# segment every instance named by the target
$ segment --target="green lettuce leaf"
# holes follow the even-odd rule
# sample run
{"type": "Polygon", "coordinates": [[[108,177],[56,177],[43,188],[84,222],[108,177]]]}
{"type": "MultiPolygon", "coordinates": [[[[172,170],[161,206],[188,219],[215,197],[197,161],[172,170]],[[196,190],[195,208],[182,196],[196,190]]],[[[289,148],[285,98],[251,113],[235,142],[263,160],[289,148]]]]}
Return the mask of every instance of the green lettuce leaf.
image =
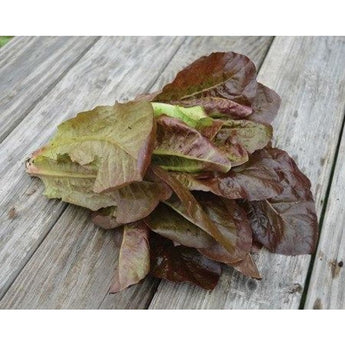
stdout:
{"type": "Polygon", "coordinates": [[[171,117],[179,119],[189,126],[196,129],[204,136],[209,139],[213,139],[223,125],[223,122],[212,118],[207,115],[205,111],[202,106],[188,107],[190,108],[180,106],[163,103],[151,102],[153,107],[155,116],[165,115],[171,117]]]}
{"type": "Polygon", "coordinates": [[[189,126],[195,128],[205,126],[211,126],[213,119],[209,117],[201,106],[189,107],[189,108],[163,103],[152,102],[151,104],[153,108],[155,116],[166,115],[170,117],[176,118],[181,120],[189,126]]]}
{"type": "Polygon", "coordinates": [[[93,163],[97,168],[97,174],[92,191],[99,193],[114,188],[120,187],[136,181],[141,181],[151,160],[155,134],[155,125],[152,106],[149,102],[131,102],[124,104],[117,103],[113,106],[101,106],[87,112],[79,113],[76,117],[66,121],[59,125],[57,134],[42,150],[40,154],[55,161],[59,155],[68,154],[73,162],[83,166],[93,163]]]}
{"type": "Polygon", "coordinates": [[[118,266],[115,272],[114,283],[110,289],[110,293],[115,293],[124,289],[131,285],[138,283],[141,280],[150,272],[150,255],[149,234],[149,230],[143,222],[137,222],[130,224],[124,226],[123,237],[118,260],[118,266]]]}
{"type": "Polygon", "coordinates": [[[106,191],[101,193],[96,193],[92,190],[97,173],[97,167],[92,164],[81,166],[71,161],[70,157],[67,155],[58,156],[57,161],[41,156],[38,151],[29,161],[27,167],[27,172],[32,175],[37,176],[41,178],[46,188],[44,194],[49,198],[59,198],[66,202],[85,207],[94,211],[111,206],[117,206],[109,208],[110,214],[106,215],[104,211],[93,216],[94,222],[101,226],[105,216],[115,218],[107,224],[113,224],[115,227],[121,224],[128,223],[144,218],[153,211],[160,201],[168,199],[172,193],[171,189],[163,182],[154,182],[148,181],[134,182],[127,186],[110,191],[106,191]]]}
{"type": "Polygon", "coordinates": [[[27,171],[30,175],[39,177],[43,182],[45,186],[45,190],[44,195],[49,198],[59,198],[63,201],[90,209],[95,210],[105,207],[111,206],[116,204],[114,198],[113,192],[94,193],[93,188],[97,173],[97,166],[92,163],[82,166],[72,162],[68,155],[58,155],[55,160],[46,157],[40,154],[42,151],[36,151],[27,164],[27,171]]]}
{"type": "Polygon", "coordinates": [[[214,118],[226,118],[224,119],[232,118],[236,119],[249,117],[253,112],[252,107],[248,105],[240,104],[232,100],[225,98],[214,96],[204,96],[200,98],[194,98],[178,100],[179,101],[173,100],[170,101],[171,104],[177,104],[181,106],[188,107],[199,106],[203,107],[208,115],[214,118]]]}

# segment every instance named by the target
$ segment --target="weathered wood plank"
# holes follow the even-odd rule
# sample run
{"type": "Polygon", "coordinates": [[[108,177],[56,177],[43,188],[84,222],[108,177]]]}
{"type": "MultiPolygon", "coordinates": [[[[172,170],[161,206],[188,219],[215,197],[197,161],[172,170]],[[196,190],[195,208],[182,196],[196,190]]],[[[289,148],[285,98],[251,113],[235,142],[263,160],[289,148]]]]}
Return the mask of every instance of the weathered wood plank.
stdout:
{"type": "MultiPolygon", "coordinates": [[[[281,37],[275,39],[260,71],[258,80],[276,90],[282,97],[282,106],[277,119],[274,123],[275,135],[275,144],[291,153],[301,168],[310,178],[316,198],[317,211],[320,216],[342,122],[345,103],[345,39],[333,37],[281,37]]],[[[300,301],[311,256],[288,257],[261,251],[256,260],[263,277],[263,281],[255,281],[244,277],[230,269],[226,269],[215,291],[207,292],[187,284],[179,285],[162,281],[149,308],[298,308],[300,301]]]]}
{"type": "Polygon", "coordinates": [[[310,309],[345,309],[345,271],[344,267],[345,255],[345,157],[345,132],[343,132],[341,144],[339,150],[328,201],[324,220],[318,248],[316,255],[306,300],[305,308],[310,309]]]}
{"type": "Polygon", "coordinates": [[[4,141],[0,148],[0,297],[4,294],[10,285],[57,220],[67,205],[55,200],[48,200],[42,196],[43,186],[35,179],[31,179],[24,171],[24,161],[29,154],[47,141],[61,121],[83,110],[92,108],[98,104],[113,104],[116,99],[120,99],[124,96],[132,97],[153,83],[184,38],[160,38],[146,37],[138,38],[124,37],[122,38],[103,38],[96,43],[78,63],[74,66],[45,98],[38,103],[35,107],[4,141]],[[139,60],[141,64],[141,68],[136,67],[139,60]]]}
{"type": "Polygon", "coordinates": [[[57,82],[85,53],[98,39],[94,37],[15,37],[4,47],[0,51],[0,112],[1,116],[0,135],[0,143],[26,115],[32,108],[57,82]]]}
{"type": "MultiPolygon", "coordinates": [[[[144,308],[155,290],[157,281],[149,278],[141,285],[135,286],[118,294],[106,296],[112,278],[118,251],[115,245],[116,240],[112,232],[104,232],[89,224],[86,228],[84,224],[87,220],[87,213],[83,212],[83,218],[72,226],[65,225],[71,217],[82,212],[79,208],[69,206],[65,212],[45,239],[38,251],[34,254],[7,293],[0,304],[1,308],[35,308],[39,307],[60,308],[74,308],[78,306],[92,308],[97,305],[103,308],[144,308]],[[61,257],[69,254],[74,247],[80,248],[79,243],[86,243],[90,241],[82,239],[91,237],[96,240],[90,242],[88,249],[84,248],[79,250],[94,253],[95,259],[87,260],[81,256],[75,257],[68,262],[68,274],[61,275],[61,257]],[[44,260],[46,253],[55,265],[51,265],[43,272],[41,268],[39,276],[34,273],[44,260]],[[71,236],[70,245],[61,240],[65,236],[71,236]],[[102,249],[102,255],[95,248],[96,241],[102,249]],[[71,284],[77,288],[79,294],[73,294],[71,284]],[[111,261],[98,262],[104,256],[111,261]],[[52,252],[51,243],[55,243],[56,249],[52,252]],[[97,285],[100,281],[103,285],[102,289],[97,285]],[[52,283],[52,277],[59,277],[52,283]],[[80,269],[71,269],[76,266],[80,269]],[[93,280],[89,281],[92,274],[93,280]],[[97,265],[92,263],[97,261],[97,265]]],[[[258,56],[258,63],[262,59],[270,43],[271,38],[207,38],[189,38],[178,53],[178,58],[174,58],[165,71],[160,76],[156,88],[172,78],[177,69],[186,64],[182,56],[191,56],[185,53],[187,49],[197,56],[215,50],[239,49],[244,46],[244,53],[262,49],[261,57],[258,56]],[[175,68],[170,68],[171,64],[175,64],[175,68]]],[[[122,90],[123,95],[134,96],[130,92],[130,87],[135,92],[144,92],[143,84],[141,90],[137,90],[138,80],[144,79],[141,75],[146,68],[147,73],[152,73],[153,66],[148,66],[142,58],[138,57],[130,68],[136,69],[138,73],[131,78],[132,70],[127,71],[126,82],[122,76],[122,82],[126,84],[122,90]]],[[[161,43],[159,50],[166,50],[166,37],[161,43]]],[[[48,203],[40,194],[36,202],[48,203]]]]}
{"type": "MultiPolygon", "coordinates": [[[[54,226],[48,236],[50,240],[45,240],[35,253],[35,265],[30,271],[30,275],[20,275],[15,284],[15,294],[6,295],[4,301],[0,303],[1,308],[9,306],[15,307],[30,308],[34,307],[42,309],[49,308],[62,308],[67,306],[74,309],[91,308],[98,308],[101,300],[106,294],[111,283],[114,269],[117,259],[116,255],[118,242],[114,231],[97,230],[90,221],[87,210],[69,206],[60,221],[54,226]],[[95,294],[99,295],[99,298],[94,298],[95,294]],[[69,228],[73,231],[63,231],[69,228]]],[[[124,307],[131,307],[134,301],[135,308],[144,308],[145,292],[149,294],[153,286],[149,280],[142,285],[140,292],[140,298],[135,299],[136,295],[118,304],[124,307]]]]}

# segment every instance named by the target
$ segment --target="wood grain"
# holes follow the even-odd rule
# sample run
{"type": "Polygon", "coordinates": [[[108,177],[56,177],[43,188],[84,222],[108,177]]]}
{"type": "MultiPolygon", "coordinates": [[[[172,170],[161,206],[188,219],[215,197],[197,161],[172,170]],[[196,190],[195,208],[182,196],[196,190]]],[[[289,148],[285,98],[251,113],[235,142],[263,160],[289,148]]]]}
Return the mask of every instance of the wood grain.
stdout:
{"type": "MultiPolygon", "coordinates": [[[[327,188],[344,114],[345,98],[345,39],[340,37],[280,37],[275,39],[261,68],[258,80],[277,91],[282,96],[282,105],[274,125],[275,144],[280,148],[287,150],[296,160],[300,168],[311,180],[316,199],[317,213],[320,215],[327,188]]],[[[275,308],[298,308],[303,290],[311,256],[288,257],[269,253],[263,250],[255,257],[258,267],[263,277],[262,281],[256,281],[242,276],[229,268],[225,270],[219,283],[215,290],[208,292],[186,284],[179,285],[168,282],[161,282],[149,308],[187,308],[191,309],[198,308],[236,308],[268,309],[275,308]]]]}
{"type": "Polygon", "coordinates": [[[97,38],[93,37],[15,37],[5,46],[0,51],[0,112],[1,116],[0,137],[0,143],[26,115],[38,100],[42,99],[49,91],[61,78],[80,58],[96,42],[97,38]]]}
{"type": "MultiPolygon", "coordinates": [[[[39,180],[30,178],[24,171],[24,161],[32,151],[43,145],[53,133],[60,122],[69,117],[75,116],[80,111],[92,108],[99,104],[113,104],[116,99],[120,99],[124,96],[133,97],[139,92],[152,85],[170,58],[182,42],[183,38],[124,37],[120,38],[101,38],[85,55],[31,111],[3,142],[0,148],[0,265],[0,297],[4,294],[15,278],[40,244],[66,207],[64,203],[54,200],[48,200],[42,196],[43,189],[39,180]],[[141,68],[137,68],[140,61],[141,68]]],[[[68,230],[74,231],[73,227],[68,230]]]]}
{"type": "Polygon", "coordinates": [[[339,150],[330,192],[318,248],[308,290],[305,308],[310,309],[345,309],[345,270],[344,266],[345,258],[345,165],[345,132],[343,132],[341,144],[339,150]]]}
{"type": "MultiPolygon", "coordinates": [[[[85,227],[87,217],[84,211],[84,220],[67,226],[69,220],[81,212],[80,208],[69,206],[44,240],[39,250],[35,252],[6,294],[0,304],[1,308],[77,308],[93,308],[97,306],[104,308],[144,308],[151,299],[157,284],[157,280],[150,279],[146,280],[140,285],[134,286],[116,295],[107,295],[117,256],[117,250],[108,236],[112,236],[111,232],[105,235],[90,224],[85,227]],[[93,259],[86,260],[81,256],[75,256],[68,263],[69,267],[80,267],[82,274],[77,270],[69,269],[67,275],[61,275],[61,258],[69,254],[80,242],[87,243],[82,237],[88,238],[95,235],[102,245],[102,254],[95,251],[97,265],[92,265],[93,259]],[[48,255],[56,265],[48,264],[49,268],[38,275],[34,273],[44,260],[44,255],[48,255]],[[69,245],[55,236],[70,236],[69,245]],[[71,290],[72,281],[78,286],[78,294],[71,290]],[[97,262],[104,256],[108,258],[106,262],[97,262]],[[52,252],[51,242],[58,248],[52,252]],[[62,296],[72,294],[69,298],[62,296]],[[52,282],[54,276],[58,278],[52,282]],[[99,287],[100,281],[103,287],[99,287]],[[108,266],[102,268],[104,264],[108,266]]],[[[187,64],[188,52],[193,55],[192,60],[204,53],[209,53],[214,50],[240,50],[242,46],[243,52],[249,54],[255,51],[261,51],[261,55],[254,57],[256,62],[261,62],[270,42],[270,38],[204,38],[189,38],[184,44],[163,73],[152,65],[153,56],[158,55],[167,54],[167,47],[177,47],[183,39],[161,38],[157,45],[157,50],[151,47],[148,48],[152,55],[143,57],[137,56],[131,64],[123,62],[117,68],[129,67],[124,73],[116,72],[111,72],[105,70],[104,74],[112,76],[117,85],[121,85],[121,94],[130,97],[145,90],[144,84],[137,82],[145,80],[143,73],[159,77],[154,89],[163,85],[183,66],[187,64]]],[[[66,81],[64,85],[55,87],[53,99],[47,100],[55,110],[57,96],[69,85],[70,81],[66,81]]],[[[87,54],[93,54],[99,56],[111,54],[105,50],[95,51],[96,47],[87,54]]],[[[87,91],[91,94],[90,99],[97,104],[101,101],[91,93],[95,85],[91,85],[87,91]]],[[[91,241],[88,248],[83,247],[83,251],[93,253],[95,244],[91,241]]],[[[34,202],[48,204],[47,200],[39,194],[34,202]]],[[[166,66],[170,60],[169,56],[165,55],[162,58],[162,65],[166,66]]],[[[79,91],[84,99],[87,93],[84,89],[79,91]]],[[[44,131],[51,131],[55,124],[51,124],[44,131]]],[[[58,104],[67,110],[63,104],[66,100],[62,99],[58,104]]],[[[84,63],[82,59],[74,70],[84,63]]],[[[44,219],[44,215],[38,215],[39,219],[44,219]]],[[[37,147],[37,139],[32,141],[37,147]]],[[[73,71],[74,76],[81,74],[73,71]]],[[[142,52],[143,47],[136,48],[142,52]]],[[[76,92],[72,90],[74,98],[76,92]]],[[[149,82],[155,81],[152,77],[149,82]]],[[[60,117],[56,122],[62,121],[60,117]]],[[[54,204],[55,209],[59,206],[54,204]]]]}

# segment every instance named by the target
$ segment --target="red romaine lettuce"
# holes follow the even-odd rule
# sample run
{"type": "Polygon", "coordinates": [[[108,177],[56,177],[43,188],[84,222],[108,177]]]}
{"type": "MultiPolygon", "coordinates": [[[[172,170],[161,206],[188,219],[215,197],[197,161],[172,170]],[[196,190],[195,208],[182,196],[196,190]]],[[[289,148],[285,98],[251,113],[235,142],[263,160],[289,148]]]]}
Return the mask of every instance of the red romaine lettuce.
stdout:
{"type": "Polygon", "coordinates": [[[278,112],[281,98],[272,90],[256,81],[256,68],[248,57],[232,52],[226,53],[217,52],[199,59],[178,73],[175,79],[160,91],[152,94],[139,96],[132,102],[95,108],[61,124],[55,137],[45,146],[33,154],[27,165],[28,173],[41,178],[45,185],[45,195],[50,198],[57,198],[92,210],[92,220],[97,225],[123,234],[118,263],[111,292],[117,292],[140,281],[149,273],[157,277],[176,282],[189,282],[207,289],[214,289],[221,274],[221,265],[226,265],[251,278],[262,279],[251,254],[264,246],[274,253],[292,255],[312,253],[315,249],[318,235],[317,220],[310,183],[287,153],[271,146],[273,130],[270,124],[278,112]]]}

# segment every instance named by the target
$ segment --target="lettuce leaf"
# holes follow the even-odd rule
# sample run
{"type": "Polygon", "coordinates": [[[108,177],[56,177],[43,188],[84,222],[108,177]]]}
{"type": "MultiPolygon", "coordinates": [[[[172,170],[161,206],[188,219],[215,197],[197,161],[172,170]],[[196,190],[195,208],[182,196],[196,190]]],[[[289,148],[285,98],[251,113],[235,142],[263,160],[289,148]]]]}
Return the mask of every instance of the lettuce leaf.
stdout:
{"type": "Polygon", "coordinates": [[[118,266],[115,272],[114,282],[110,289],[110,293],[115,293],[124,289],[131,285],[138,283],[141,280],[150,272],[150,257],[149,234],[149,230],[143,222],[137,222],[130,224],[124,226],[123,237],[118,260],[118,266]]]}
{"type": "Polygon", "coordinates": [[[260,83],[257,83],[257,92],[254,100],[252,105],[253,109],[253,113],[246,119],[260,123],[269,124],[273,121],[278,112],[280,106],[281,100],[278,94],[273,90],[267,87],[260,83]]]}
{"type": "Polygon", "coordinates": [[[95,193],[93,190],[94,183],[97,175],[97,167],[92,163],[82,166],[72,162],[68,155],[58,155],[56,160],[41,155],[41,150],[35,152],[27,163],[27,171],[30,175],[39,177],[43,182],[45,186],[45,190],[44,195],[49,198],[59,198],[64,201],[93,210],[96,210],[105,207],[111,206],[116,204],[112,192],[95,193]]]}
{"type": "Polygon", "coordinates": [[[210,126],[214,120],[206,114],[202,106],[189,107],[189,108],[163,103],[152,102],[151,104],[153,108],[154,115],[158,117],[161,115],[166,115],[170,117],[176,118],[181,120],[189,126],[193,128],[196,128],[204,126],[210,126]]]}
{"type": "Polygon", "coordinates": [[[166,186],[166,184],[158,182],[141,181],[143,182],[136,182],[112,192],[116,205],[115,207],[110,207],[94,212],[91,217],[93,222],[100,227],[107,229],[115,228],[122,224],[133,222],[144,218],[147,216],[156,208],[160,201],[169,199],[172,193],[171,189],[166,186]]]}
{"type": "Polygon", "coordinates": [[[204,96],[200,98],[194,98],[178,100],[171,100],[170,103],[174,104],[178,104],[181,106],[187,107],[200,106],[204,108],[205,110],[211,117],[232,118],[237,119],[246,118],[253,114],[253,110],[251,106],[247,105],[240,104],[236,102],[229,99],[220,97],[212,96],[204,96]]]}
{"type": "Polygon", "coordinates": [[[114,229],[119,227],[123,225],[116,220],[116,216],[117,212],[116,206],[112,207],[109,207],[98,210],[91,213],[91,219],[94,224],[104,229],[114,229]]]}
{"type": "Polygon", "coordinates": [[[178,173],[174,172],[170,174],[190,190],[196,190],[208,192],[230,199],[262,200],[274,197],[282,193],[283,189],[281,182],[280,164],[275,161],[274,157],[270,154],[270,150],[266,149],[257,151],[251,156],[248,162],[240,166],[233,168],[228,174],[211,174],[203,176],[195,174],[178,173]]]}
{"type": "Polygon", "coordinates": [[[242,119],[246,118],[255,122],[264,123],[268,124],[272,122],[278,111],[280,104],[280,97],[272,90],[256,81],[256,70],[254,65],[246,56],[232,52],[224,53],[218,52],[200,58],[179,72],[173,82],[165,86],[162,91],[149,95],[142,96],[141,99],[180,105],[185,107],[202,106],[209,115],[217,117],[237,119],[242,119]]]}
{"type": "MultiPolygon", "coordinates": [[[[96,178],[97,168],[92,164],[81,166],[71,161],[68,155],[58,156],[57,161],[41,156],[38,151],[32,156],[27,165],[27,172],[32,175],[37,176],[41,178],[46,188],[44,194],[49,198],[59,198],[67,202],[80,206],[88,208],[94,211],[111,206],[108,210],[112,210],[108,216],[116,219],[108,222],[116,227],[120,224],[129,223],[143,218],[152,212],[159,202],[168,199],[172,193],[171,189],[163,182],[156,182],[146,181],[136,182],[121,188],[100,193],[94,193],[93,186],[96,178]]],[[[94,220],[96,224],[101,226],[104,221],[105,212],[99,214],[94,220]]],[[[111,225],[106,225],[107,228],[111,225]]]]}
{"type": "Polygon", "coordinates": [[[231,242],[234,244],[234,250],[231,252],[227,251],[221,243],[214,243],[214,245],[207,248],[198,249],[202,254],[214,260],[229,264],[238,262],[245,259],[245,258],[250,251],[252,246],[252,232],[245,211],[233,200],[228,200],[211,194],[199,192],[195,194],[196,199],[218,230],[227,238],[231,238],[231,242]]]}
{"type": "Polygon", "coordinates": [[[248,277],[261,280],[262,278],[256,265],[251,255],[252,254],[247,254],[245,258],[241,261],[236,263],[228,264],[232,267],[239,272],[248,277]]]}
{"type": "Polygon", "coordinates": [[[93,188],[93,191],[98,193],[126,185],[132,182],[141,181],[151,160],[155,135],[155,123],[151,103],[142,101],[143,102],[131,102],[124,104],[117,103],[113,106],[101,106],[87,112],[79,113],[76,117],[59,124],[57,133],[53,139],[41,150],[40,155],[55,160],[61,155],[68,154],[72,161],[84,166],[92,163],[96,168],[97,173],[93,188]]]}
{"type": "Polygon", "coordinates": [[[192,100],[205,97],[214,98],[223,98],[231,100],[243,105],[250,105],[255,97],[257,85],[256,80],[256,68],[249,58],[243,55],[230,52],[228,53],[213,53],[208,56],[202,57],[194,62],[189,66],[178,73],[174,81],[163,88],[162,92],[154,98],[155,101],[168,103],[172,100],[192,100]]]}
{"type": "Polygon", "coordinates": [[[153,163],[167,170],[195,172],[205,170],[226,172],[230,170],[231,164],[225,153],[214,145],[205,137],[195,129],[190,127],[178,119],[162,115],[157,120],[157,130],[156,141],[153,158],[153,163]]]}
{"type": "Polygon", "coordinates": [[[240,120],[227,120],[229,121],[224,121],[222,127],[218,132],[213,142],[218,146],[229,144],[240,144],[250,155],[257,150],[264,148],[271,140],[272,138],[273,131],[271,126],[262,124],[256,123],[252,121],[240,120]]]}
{"type": "Polygon", "coordinates": [[[211,236],[225,248],[229,253],[233,253],[236,249],[236,244],[233,234],[226,232],[222,233],[211,220],[189,190],[186,188],[170,174],[159,167],[155,166],[151,166],[154,174],[168,184],[175,194],[169,199],[163,202],[191,222],[203,230],[211,236]]]}
{"type": "Polygon", "coordinates": [[[190,282],[199,286],[205,289],[213,289],[216,285],[219,279],[221,272],[221,268],[220,264],[208,259],[200,254],[196,249],[183,246],[174,246],[173,242],[158,235],[154,234],[150,239],[151,255],[151,270],[150,272],[153,276],[175,282],[190,282]]]}
{"type": "Polygon", "coordinates": [[[212,246],[215,242],[211,236],[194,224],[190,222],[179,214],[164,204],[160,204],[145,220],[145,222],[151,230],[160,235],[185,246],[197,248],[206,248],[212,246]]]}
{"type": "Polygon", "coordinates": [[[315,251],[318,235],[318,226],[314,203],[312,194],[310,190],[311,185],[309,180],[298,168],[295,162],[286,152],[276,148],[266,148],[265,153],[270,156],[276,165],[275,169],[281,178],[282,193],[266,200],[258,201],[244,201],[243,204],[247,211],[255,240],[273,252],[288,255],[309,254],[315,251]]]}

